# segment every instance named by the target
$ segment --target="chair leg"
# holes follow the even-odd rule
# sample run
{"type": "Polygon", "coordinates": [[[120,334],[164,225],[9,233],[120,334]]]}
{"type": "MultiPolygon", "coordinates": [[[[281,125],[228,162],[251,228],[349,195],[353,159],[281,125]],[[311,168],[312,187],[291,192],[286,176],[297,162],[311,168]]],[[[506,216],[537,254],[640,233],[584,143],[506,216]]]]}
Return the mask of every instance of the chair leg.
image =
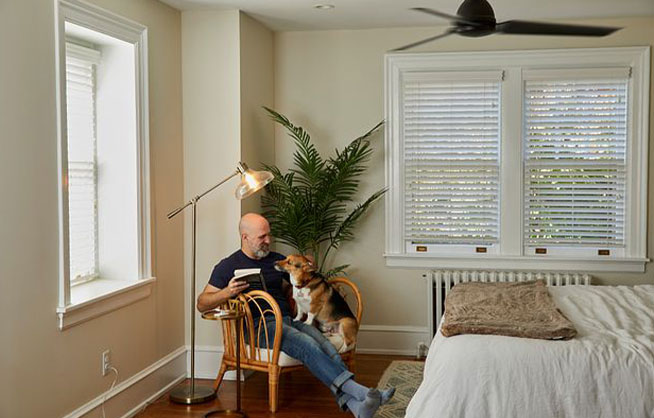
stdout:
{"type": "Polygon", "coordinates": [[[214,390],[216,390],[217,391],[223,379],[224,375],[227,370],[227,365],[223,362],[222,362],[217,376],[214,382],[213,386],[214,390]]]}
{"type": "Polygon", "coordinates": [[[270,411],[274,413],[278,408],[278,390],[280,374],[280,370],[279,366],[273,365],[269,365],[269,403],[270,411]]]}

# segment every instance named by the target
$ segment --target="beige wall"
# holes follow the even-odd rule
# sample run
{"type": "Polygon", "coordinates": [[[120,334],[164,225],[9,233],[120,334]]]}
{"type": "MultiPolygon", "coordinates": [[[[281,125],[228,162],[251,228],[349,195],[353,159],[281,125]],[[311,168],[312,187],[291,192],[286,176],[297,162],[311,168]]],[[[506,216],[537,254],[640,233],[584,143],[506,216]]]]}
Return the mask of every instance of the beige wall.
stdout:
{"type": "MultiPolygon", "coordinates": [[[[326,153],[342,146],[383,118],[383,56],[387,50],[440,33],[444,28],[437,27],[343,31],[284,32],[275,34],[275,108],[311,132],[319,151],[326,153]]],[[[364,325],[426,326],[427,287],[420,277],[422,269],[387,268],[383,257],[384,245],[384,206],[380,202],[358,228],[357,239],[342,246],[334,265],[352,263],[351,275],[360,286],[366,301],[364,325]]],[[[468,38],[453,36],[426,45],[413,51],[461,51],[622,46],[654,45],[654,17],[625,19],[577,21],[582,23],[624,27],[626,28],[607,38],[536,37],[500,35],[483,38],[468,38]]],[[[374,141],[375,154],[369,172],[365,175],[361,197],[384,186],[383,136],[374,141]]],[[[649,265],[646,274],[596,274],[598,283],[608,284],[654,283],[654,273],[649,265]]],[[[293,145],[279,126],[276,130],[276,163],[285,170],[292,162],[293,145]]],[[[654,225],[649,224],[649,257],[653,258],[652,243],[654,225]]],[[[650,170],[650,214],[654,197],[654,183],[650,170]]],[[[650,166],[653,161],[654,146],[650,146],[650,166]]],[[[654,116],[650,112],[650,127],[654,116]]]]}
{"type": "MultiPolygon", "coordinates": [[[[184,195],[187,200],[203,192],[233,172],[240,157],[239,11],[214,12],[204,11],[182,12],[182,44],[184,139],[184,195]]],[[[217,260],[230,254],[238,245],[237,223],[240,215],[240,206],[233,193],[239,178],[233,178],[201,200],[197,206],[198,219],[197,232],[196,294],[203,289],[217,260]]],[[[221,345],[220,335],[213,321],[203,321],[196,315],[197,345],[221,345]]],[[[186,283],[190,283],[191,249],[190,234],[190,209],[187,214],[185,255],[186,265],[186,283]]],[[[185,302],[186,312],[190,312],[187,284],[185,302]]]]}
{"type": "MultiPolygon", "coordinates": [[[[235,170],[239,159],[254,169],[260,169],[262,162],[272,163],[274,159],[274,134],[272,124],[265,119],[261,106],[273,104],[272,57],[273,34],[255,20],[237,11],[192,11],[182,13],[182,44],[183,58],[185,194],[187,199],[205,190],[235,170]]],[[[196,294],[204,288],[215,264],[239,248],[240,242],[237,227],[241,212],[259,209],[259,195],[240,202],[234,198],[234,190],[240,179],[236,177],[206,196],[198,205],[197,266],[196,294]]],[[[202,321],[197,315],[197,345],[200,352],[213,350],[222,344],[221,335],[213,321],[202,321]]],[[[190,240],[186,247],[186,265],[190,266],[190,240]]]]}
{"type": "MultiPolygon", "coordinates": [[[[258,170],[262,169],[262,164],[274,164],[274,127],[262,106],[273,107],[273,33],[257,21],[242,12],[240,17],[240,66],[241,108],[241,159],[253,169],[258,170]]],[[[259,193],[242,201],[242,213],[261,211],[260,194],[259,193]]]]}
{"type": "Polygon", "coordinates": [[[96,0],[92,2],[147,26],[149,30],[149,90],[153,233],[153,269],[157,279],[152,297],[61,332],[57,329],[58,261],[57,178],[54,43],[54,2],[50,0],[3,0],[0,4],[0,186],[3,208],[0,223],[0,306],[2,317],[0,340],[0,417],[53,417],[65,415],[108,389],[113,378],[100,375],[101,351],[111,348],[114,365],[120,372],[122,382],[184,344],[183,302],[179,297],[183,290],[182,222],[168,222],[164,214],[182,200],[182,140],[180,12],[153,0],[96,0]]]}

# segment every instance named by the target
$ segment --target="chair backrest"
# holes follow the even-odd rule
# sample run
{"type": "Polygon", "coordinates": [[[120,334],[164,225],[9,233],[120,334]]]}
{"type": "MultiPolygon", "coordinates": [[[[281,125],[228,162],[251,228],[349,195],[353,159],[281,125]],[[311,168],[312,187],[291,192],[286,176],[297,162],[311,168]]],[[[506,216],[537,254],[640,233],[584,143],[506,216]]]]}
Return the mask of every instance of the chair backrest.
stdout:
{"type": "Polygon", "coordinates": [[[363,308],[362,296],[357,286],[350,280],[344,277],[335,277],[328,280],[328,282],[336,287],[343,296],[355,315],[358,324],[360,325],[362,316],[363,308]],[[352,303],[356,303],[356,308],[353,309],[352,303]]]}
{"type": "MultiPolygon", "coordinates": [[[[243,325],[239,336],[240,352],[240,359],[243,369],[252,367],[257,370],[270,364],[278,364],[281,344],[282,324],[282,315],[279,306],[272,296],[266,292],[254,290],[249,292],[240,294],[237,299],[231,299],[223,305],[224,308],[244,310],[245,316],[242,321],[243,325]],[[274,316],[275,320],[275,336],[270,335],[264,321],[272,321],[274,316]]],[[[354,283],[345,277],[337,277],[329,280],[330,284],[334,285],[343,296],[355,315],[357,322],[361,323],[363,304],[360,291],[354,283]]],[[[236,329],[233,321],[222,321],[225,351],[224,356],[228,359],[234,360],[236,356],[236,329]]]]}
{"type": "MultiPolygon", "coordinates": [[[[239,338],[242,365],[247,368],[247,364],[262,365],[270,363],[277,364],[281,345],[281,338],[276,338],[282,334],[281,310],[272,296],[266,292],[254,290],[247,293],[240,294],[237,299],[228,300],[228,308],[244,310],[245,314],[239,338]],[[272,321],[271,316],[275,318],[275,335],[270,335],[264,321],[272,321]]],[[[223,334],[225,341],[225,356],[234,359],[236,351],[236,330],[234,324],[230,321],[223,321],[223,334]]]]}

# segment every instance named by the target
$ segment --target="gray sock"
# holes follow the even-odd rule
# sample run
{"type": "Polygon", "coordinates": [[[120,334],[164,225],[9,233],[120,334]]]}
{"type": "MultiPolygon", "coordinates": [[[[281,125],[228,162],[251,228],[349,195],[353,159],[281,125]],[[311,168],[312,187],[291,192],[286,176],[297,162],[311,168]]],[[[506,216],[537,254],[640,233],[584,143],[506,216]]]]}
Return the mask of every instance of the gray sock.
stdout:
{"type": "Polygon", "coordinates": [[[355,398],[351,398],[347,403],[348,408],[356,418],[372,418],[375,413],[381,404],[381,396],[379,392],[375,389],[371,389],[368,393],[363,401],[358,400],[355,398]]]}
{"type": "Polygon", "coordinates": [[[393,396],[395,392],[395,387],[391,387],[385,390],[381,391],[380,390],[381,398],[381,404],[383,405],[389,402],[390,400],[393,396]]]}
{"type": "Polygon", "coordinates": [[[352,396],[356,399],[360,401],[365,401],[366,397],[371,390],[371,389],[358,383],[352,378],[349,378],[340,388],[343,392],[348,394],[352,396]]]}

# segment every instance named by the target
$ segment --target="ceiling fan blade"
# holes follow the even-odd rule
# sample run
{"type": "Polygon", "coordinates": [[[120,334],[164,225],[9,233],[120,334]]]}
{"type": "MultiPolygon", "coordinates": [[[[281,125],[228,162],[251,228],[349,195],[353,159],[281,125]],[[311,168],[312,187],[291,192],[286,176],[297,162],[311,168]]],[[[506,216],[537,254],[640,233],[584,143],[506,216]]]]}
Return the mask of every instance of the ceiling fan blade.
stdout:
{"type": "Polygon", "coordinates": [[[479,24],[471,21],[456,15],[452,15],[437,11],[429,8],[418,7],[416,8],[411,8],[411,10],[417,11],[425,13],[444,18],[450,20],[463,23],[470,25],[476,26],[479,24]]]}
{"type": "Polygon", "coordinates": [[[452,29],[441,34],[418,41],[392,50],[389,52],[397,52],[402,51],[433,41],[437,39],[442,38],[456,32],[456,30],[452,29]]]}
{"type": "Polygon", "coordinates": [[[620,29],[615,27],[608,27],[564,24],[556,24],[515,20],[514,20],[497,23],[495,32],[511,34],[540,35],[588,36],[606,36],[620,29]]]}

